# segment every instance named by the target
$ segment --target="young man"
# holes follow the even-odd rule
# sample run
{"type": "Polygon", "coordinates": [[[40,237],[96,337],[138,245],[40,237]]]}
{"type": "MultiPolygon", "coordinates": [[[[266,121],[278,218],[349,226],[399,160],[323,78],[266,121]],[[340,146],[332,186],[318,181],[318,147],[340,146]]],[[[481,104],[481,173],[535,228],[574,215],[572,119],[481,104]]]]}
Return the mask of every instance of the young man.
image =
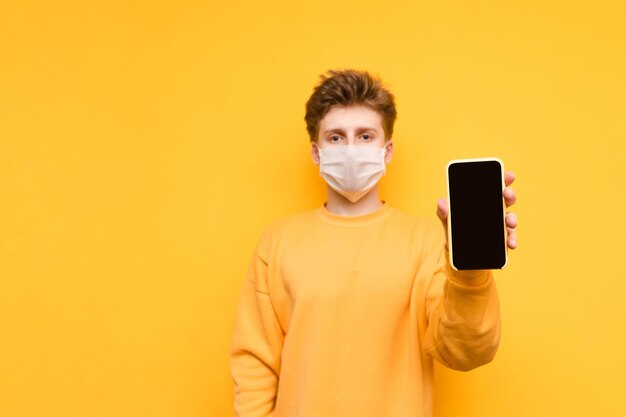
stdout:
{"type": "MultiPolygon", "coordinates": [[[[490,270],[456,271],[450,267],[446,238],[447,200],[439,199],[436,212],[440,220],[417,217],[396,210],[378,197],[378,182],[393,154],[392,134],[396,113],[393,95],[380,82],[365,71],[328,71],[306,104],[306,123],[312,146],[312,156],[328,186],[328,201],[315,209],[286,218],[271,225],[261,237],[242,288],[238,305],[231,354],[231,372],[234,383],[234,406],[237,417],[426,417],[432,415],[433,358],[452,369],[469,370],[493,360],[500,338],[500,312],[495,284],[490,270]]],[[[507,212],[508,247],[516,248],[516,215],[507,212]]],[[[503,194],[507,207],[515,202],[515,192],[509,187],[515,176],[507,171],[503,194]]]]}

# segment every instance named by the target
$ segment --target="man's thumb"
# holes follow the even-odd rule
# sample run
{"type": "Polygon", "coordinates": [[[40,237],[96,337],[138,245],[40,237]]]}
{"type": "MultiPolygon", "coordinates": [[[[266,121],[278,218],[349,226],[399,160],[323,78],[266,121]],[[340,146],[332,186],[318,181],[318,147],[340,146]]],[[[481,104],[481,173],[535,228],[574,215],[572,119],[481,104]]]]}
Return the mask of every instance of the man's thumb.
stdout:
{"type": "Polygon", "coordinates": [[[443,221],[447,219],[448,213],[448,206],[447,202],[445,198],[439,198],[437,204],[437,212],[436,212],[439,219],[443,221]]]}

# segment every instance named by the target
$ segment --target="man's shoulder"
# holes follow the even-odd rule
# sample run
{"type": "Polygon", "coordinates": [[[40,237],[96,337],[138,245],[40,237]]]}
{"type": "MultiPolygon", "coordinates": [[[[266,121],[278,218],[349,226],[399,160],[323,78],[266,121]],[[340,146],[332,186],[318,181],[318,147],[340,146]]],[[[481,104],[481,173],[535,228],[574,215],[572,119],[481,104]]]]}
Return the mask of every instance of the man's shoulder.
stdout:
{"type": "Polygon", "coordinates": [[[418,215],[407,212],[400,209],[394,208],[393,218],[394,217],[396,221],[406,224],[409,227],[422,229],[428,232],[436,232],[441,226],[440,220],[422,215],[418,215]]]}
{"type": "Polygon", "coordinates": [[[273,221],[265,228],[265,232],[278,232],[292,227],[296,227],[300,225],[309,223],[316,218],[315,214],[317,209],[314,208],[293,213],[282,216],[273,221]]]}
{"type": "Polygon", "coordinates": [[[256,251],[257,255],[263,259],[267,260],[272,248],[276,247],[276,243],[293,234],[291,231],[298,230],[302,230],[308,226],[315,218],[315,209],[311,209],[282,216],[271,222],[264,228],[257,242],[256,251]]]}
{"type": "Polygon", "coordinates": [[[397,223],[394,229],[401,230],[404,237],[409,241],[421,247],[427,247],[431,248],[440,246],[445,240],[445,230],[440,219],[435,217],[429,217],[422,215],[411,214],[401,210],[394,209],[394,215],[397,223]]]}
{"type": "Polygon", "coordinates": [[[290,230],[299,229],[308,225],[316,219],[316,208],[293,213],[282,216],[271,222],[263,229],[260,240],[263,241],[267,241],[277,236],[279,236],[290,230]]]}

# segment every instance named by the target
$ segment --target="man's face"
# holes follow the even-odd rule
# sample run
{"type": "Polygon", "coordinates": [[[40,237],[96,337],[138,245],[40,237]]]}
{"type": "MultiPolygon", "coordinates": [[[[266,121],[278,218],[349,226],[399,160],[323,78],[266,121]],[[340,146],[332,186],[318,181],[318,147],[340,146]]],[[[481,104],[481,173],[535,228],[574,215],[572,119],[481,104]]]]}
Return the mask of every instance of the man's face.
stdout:
{"type": "Polygon", "coordinates": [[[367,107],[358,105],[352,106],[337,106],[332,108],[319,123],[319,131],[317,140],[312,143],[312,154],[315,165],[319,165],[319,158],[318,147],[322,148],[334,146],[353,145],[365,146],[386,147],[387,149],[385,160],[386,164],[390,162],[393,149],[393,144],[391,140],[385,141],[384,130],[382,126],[382,119],[379,113],[367,107]]]}

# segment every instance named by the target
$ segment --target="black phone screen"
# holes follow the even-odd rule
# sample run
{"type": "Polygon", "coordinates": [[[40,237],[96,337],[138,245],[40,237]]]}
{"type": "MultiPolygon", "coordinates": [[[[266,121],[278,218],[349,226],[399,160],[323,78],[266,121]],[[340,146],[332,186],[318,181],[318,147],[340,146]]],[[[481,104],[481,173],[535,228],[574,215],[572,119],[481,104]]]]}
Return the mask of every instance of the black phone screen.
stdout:
{"type": "Polygon", "coordinates": [[[503,199],[502,166],[498,160],[453,162],[448,165],[449,206],[451,249],[452,264],[459,270],[486,269],[502,269],[506,263],[506,252],[503,199]]]}

